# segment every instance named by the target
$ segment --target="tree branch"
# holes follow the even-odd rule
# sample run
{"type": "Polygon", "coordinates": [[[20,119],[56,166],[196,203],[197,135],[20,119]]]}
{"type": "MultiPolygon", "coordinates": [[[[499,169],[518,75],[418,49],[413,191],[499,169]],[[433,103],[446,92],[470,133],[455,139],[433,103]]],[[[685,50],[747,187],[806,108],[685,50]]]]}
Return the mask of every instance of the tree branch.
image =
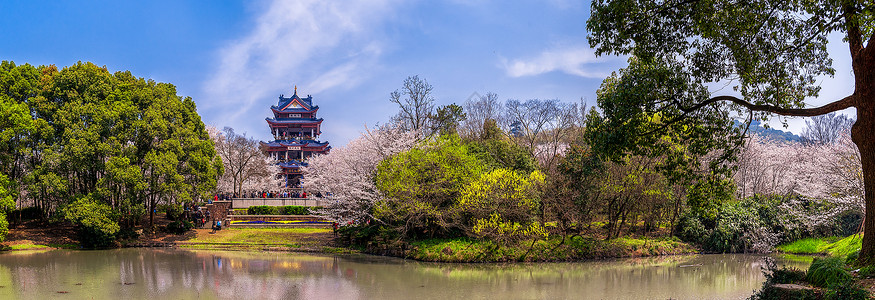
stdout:
{"type": "Polygon", "coordinates": [[[699,109],[707,105],[722,101],[729,101],[742,106],[752,111],[761,111],[773,113],[786,116],[795,116],[808,117],[821,115],[855,106],[856,95],[850,95],[844,98],[825,105],[820,107],[810,108],[786,108],[770,105],[753,104],[745,100],[732,96],[718,96],[707,100],[688,108],[680,108],[685,114],[699,109]]]}

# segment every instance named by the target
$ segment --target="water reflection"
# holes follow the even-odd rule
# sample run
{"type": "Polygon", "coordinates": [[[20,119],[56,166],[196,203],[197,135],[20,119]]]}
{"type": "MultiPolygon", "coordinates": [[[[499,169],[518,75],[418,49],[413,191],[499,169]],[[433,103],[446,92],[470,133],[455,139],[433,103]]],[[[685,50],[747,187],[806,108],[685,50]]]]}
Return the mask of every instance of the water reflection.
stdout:
{"type": "MultiPolygon", "coordinates": [[[[448,264],[426,263],[371,256],[335,256],[282,253],[197,251],[170,249],[118,249],[99,251],[81,251],[15,252],[0,254],[0,298],[7,299],[318,299],[385,299],[389,298],[418,299],[541,299],[570,298],[593,299],[632,299],[636,298],[665,299],[726,299],[747,297],[764,280],[759,269],[763,264],[760,256],[746,255],[701,255],[570,263],[497,264],[448,264]]],[[[805,268],[805,262],[785,261],[792,265],[805,268]]]]}

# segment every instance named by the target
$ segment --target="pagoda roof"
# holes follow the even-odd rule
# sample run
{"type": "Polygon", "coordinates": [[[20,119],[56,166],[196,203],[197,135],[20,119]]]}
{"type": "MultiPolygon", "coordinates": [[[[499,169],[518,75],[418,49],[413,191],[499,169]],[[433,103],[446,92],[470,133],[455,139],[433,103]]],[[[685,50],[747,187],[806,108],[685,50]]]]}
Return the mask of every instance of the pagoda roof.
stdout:
{"type": "Polygon", "coordinates": [[[292,97],[285,98],[283,94],[279,96],[278,104],[270,108],[278,111],[289,112],[307,112],[319,107],[312,105],[312,96],[308,95],[306,98],[302,98],[297,95],[296,86],[295,91],[292,97]]]}
{"type": "Polygon", "coordinates": [[[275,124],[317,124],[322,122],[323,120],[322,118],[316,119],[299,119],[295,118],[283,119],[265,118],[268,123],[275,124]]]}
{"type": "Polygon", "coordinates": [[[313,140],[290,140],[292,141],[276,140],[278,141],[273,141],[266,143],[262,142],[262,145],[268,147],[302,147],[315,148],[319,148],[327,146],[330,142],[321,142],[313,140]]]}
{"type": "Polygon", "coordinates": [[[296,108],[290,107],[285,109],[281,109],[275,106],[271,106],[271,110],[276,113],[280,112],[287,113],[312,113],[318,111],[319,107],[320,106],[314,106],[309,109],[309,110],[302,107],[294,107],[296,108]]]}

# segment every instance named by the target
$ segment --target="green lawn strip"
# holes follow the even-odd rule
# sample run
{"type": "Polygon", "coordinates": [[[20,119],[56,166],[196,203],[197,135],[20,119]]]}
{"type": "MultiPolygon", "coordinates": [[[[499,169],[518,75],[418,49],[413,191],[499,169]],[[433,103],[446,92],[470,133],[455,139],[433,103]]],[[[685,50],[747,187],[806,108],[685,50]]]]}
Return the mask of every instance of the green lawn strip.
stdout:
{"type": "Polygon", "coordinates": [[[22,244],[16,244],[7,246],[2,250],[27,250],[50,249],[57,248],[64,249],[76,249],[80,248],[76,245],[70,244],[48,244],[44,245],[42,244],[24,243],[22,244]]]}
{"type": "Polygon", "coordinates": [[[200,244],[209,247],[206,245],[240,245],[263,246],[268,245],[287,246],[291,248],[298,248],[310,246],[316,246],[317,242],[307,240],[310,235],[330,233],[332,229],[324,228],[260,228],[256,229],[248,228],[230,228],[211,234],[202,234],[192,239],[180,242],[177,244],[189,246],[200,244]]]}
{"type": "Polygon", "coordinates": [[[826,253],[832,256],[845,257],[849,254],[856,252],[860,250],[862,246],[862,235],[853,235],[837,241],[829,245],[824,249],[826,253]]]}
{"type": "Polygon", "coordinates": [[[786,244],[780,245],[776,247],[777,250],[784,253],[801,254],[820,254],[825,250],[827,246],[836,241],[839,238],[830,237],[832,238],[806,238],[794,241],[786,244]]]}
{"type": "Polygon", "coordinates": [[[826,254],[826,255],[843,257],[849,254],[861,250],[862,235],[853,235],[845,238],[836,237],[818,238],[807,238],[780,245],[776,249],[780,252],[796,254],[826,254]]]}
{"type": "Polygon", "coordinates": [[[525,241],[510,245],[501,245],[493,242],[466,238],[424,240],[411,243],[412,247],[406,254],[407,258],[426,261],[455,262],[495,262],[518,261],[563,261],[583,259],[602,258],[636,257],[675,254],[688,254],[695,253],[699,251],[688,244],[670,238],[648,239],[622,238],[607,241],[581,237],[566,238],[564,243],[562,237],[552,237],[545,240],[525,241]]]}

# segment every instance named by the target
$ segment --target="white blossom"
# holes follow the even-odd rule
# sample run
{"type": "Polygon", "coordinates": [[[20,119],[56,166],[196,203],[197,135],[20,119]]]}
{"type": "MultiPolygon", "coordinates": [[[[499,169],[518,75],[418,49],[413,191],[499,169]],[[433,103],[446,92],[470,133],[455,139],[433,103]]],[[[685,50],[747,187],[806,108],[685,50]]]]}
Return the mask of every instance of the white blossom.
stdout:
{"type": "Polygon", "coordinates": [[[418,132],[412,131],[405,131],[392,124],[380,126],[374,130],[366,129],[362,136],[350,142],[345,146],[333,149],[329,154],[315,156],[310,158],[308,166],[303,168],[304,175],[302,184],[305,190],[316,192],[320,192],[329,204],[320,212],[323,216],[342,224],[357,223],[376,218],[371,215],[371,209],[376,202],[381,200],[383,196],[375,186],[376,167],[384,159],[395,154],[411,149],[417,142],[418,132]]]}

